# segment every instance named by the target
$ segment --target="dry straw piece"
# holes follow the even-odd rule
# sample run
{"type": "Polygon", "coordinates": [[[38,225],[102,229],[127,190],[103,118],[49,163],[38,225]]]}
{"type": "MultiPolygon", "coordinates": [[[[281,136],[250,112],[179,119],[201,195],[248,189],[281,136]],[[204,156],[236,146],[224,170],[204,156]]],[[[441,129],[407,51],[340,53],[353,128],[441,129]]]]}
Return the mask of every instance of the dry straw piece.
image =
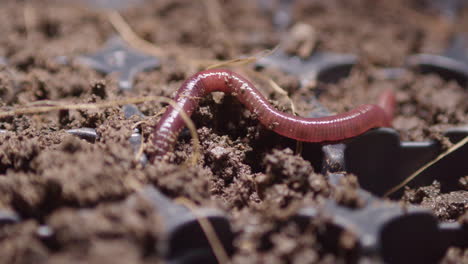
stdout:
{"type": "Polygon", "coordinates": [[[4,118],[6,117],[27,114],[36,114],[62,110],[75,110],[98,109],[107,108],[129,104],[136,104],[151,101],[161,101],[169,104],[179,112],[186,125],[189,129],[192,137],[193,142],[194,152],[191,158],[191,163],[196,165],[201,155],[201,150],[199,138],[196,129],[195,125],[188,115],[178,106],[176,102],[169,98],[158,96],[148,96],[144,97],[139,97],[96,103],[72,104],[66,104],[61,102],[47,101],[42,101],[34,102],[33,104],[45,103],[50,105],[44,106],[40,106],[24,107],[6,111],[0,111],[0,118],[4,118]]]}

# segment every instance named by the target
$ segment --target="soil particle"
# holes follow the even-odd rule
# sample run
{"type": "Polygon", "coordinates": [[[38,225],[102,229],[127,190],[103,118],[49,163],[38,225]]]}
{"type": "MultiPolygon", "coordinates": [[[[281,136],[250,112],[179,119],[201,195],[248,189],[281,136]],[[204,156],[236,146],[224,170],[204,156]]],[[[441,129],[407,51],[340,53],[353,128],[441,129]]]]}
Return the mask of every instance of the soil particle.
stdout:
{"type": "Polygon", "coordinates": [[[452,247],[448,250],[446,255],[442,261],[441,260],[441,264],[451,264],[464,263],[468,263],[468,249],[464,249],[452,247]]]}
{"type": "Polygon", "coordinates": [[[340,179],[338,184],[333,186],[332,190],[333,196],[337,203],[351,208],[359,208],[363,206],[364,202],[360,197],[359,192],[359,184],[356,175],[347,175],[340,179]]]}
{"type": "Polygon", "coordinates": [[[263,163],[265,167],[265,173],[256,178],[259,194],[263,199],[276,201],[281,207],[285,207],[290,204],[293,200],[299,200],[305,197],[313,197],[317,195],[326,195],[328,191],[328,184],[323,176],[315,173],[310,163],[306,161],[300,156],[294,155],[292,150],[288,148],[283,150],[273,150],[272,154],[267,154],[264,159],[263,163]]]}
{"type": "Polygon", "coordinates": [[[68,135],[56,149],[44,150],[29,163],[34,174],[30,172],[9,173],[9,177],[2,178],[2,186],[10,186],[9,190],[4,193],[19,211],[25,214],[43,214],[45,209],[40,206],[52,207],[58,203],[88,205],[95,203],[102,199],[115,199],[120,197],[131,190],[132,176],[122,173],[132,168],[132,154],[129,148],[122,148],[118,151],[116,145],[112,145],[106,150],[100,149],[96,146],[68,135]],[[109,162],[119,164],[119,166],[106,166],[109,162]],[[109,155],[109,151],[114,153],[117,155],[109,155]],[[95,163],[98,159],[101,163],[95,163]]]}
{"type": "Polygon", "coordinates": [[[459,183],[460,186],[463,190],[468,191],[468,174],[467,176],[463,176],[465,177],[460,178],[459,183]]]}
{"type": "Polygon", "coordinates": [[[468,193],[465,191],[455,191],[448,193],[440,193],[440,183],[435,181],[432,185],[418,188],[414,190],[408,188],[405,192],[404,199],[412,203],[418,204],[433,211],[436,216],[441,220],[446,221],[455,221],[466,213],[468,209],[468,193]]]}
{"type": "Polygon", "coordinates": [[[427,186],[418,188],[415,190],[413,190],[407,187],[405,191],[404,198],[407,201],[413,203],[420,203],[422,202],[424,198],[429,197],[427,198],[436,197],[440,192],[440,185],[441,184],[436,181],[431,185],[427,186]]]}
{"type": "Polygon", "coordinates": [[[43,263],[47,260],[48,252],[47,248],[36,238],[35,233],[38,225],[34,220],[29,220],[18,224],[7,227],[0,227],[0,255],[2,256],[1,261],[3,263],[43,263]]]}
{"type": "Polygon", "coordinates": [[[37,140],[31,139],[26,138],[21,136],[19,137],[12,135],[12,133],[7,132],[0,134],[0,139],[2,142],[2,153],[0,163],[0,174],[6,174],[7,170],[16,171],[31,171],[31,161],[38,153],[40,148],[37,140]]]}
{"type": "Polygon", "coordinates": [[[252,202],[259,202],[259,196],[255,194],[254,183],[255,174],[249,165],[245,164],[246,152],[252,150],[238,140],[234,141],[227,136],[221,136],[205,133],[211,130],[205,127],[202,133],[206,136],[202,139],[204,152],[204,162],[210,169],[214,175],[212,179],[214,183],[212,187],[213,194],[221,195],[225,200],[228,207],[242,207],[252,202]],[[234,195],[235,191],[239,194],[234,195]]]}
{"type": "Polygon", "coordinates": [[[156,185],[166,194],[174,198],[181,197],[185,197],[191,200],[199,203],[204,202],[210,197],[210,179],[212,179],[212,175],[210,171],[199,166],[176,165],[172,164],[158,163],[160,164],[146,166],[144,172],[144,177],[147,177],[149,181],[156,185]]]}
{"type": "Polygon", "coordinates": [[[216,174],[217,178],[224,180],[227,183],[232,182],[234,177],[244,174],[252,174],[250,167],[244,164],[247,149],[241,142],[234,142],[227,136],[217,136],[214,138],[204,138],[202,147],[205,151],[205,163],[212,167],[210,169],[216,174]]]}
{"type": "Polygon", "coordinates": [[[285,47],[285,51],[294,55],[296,55],[302,58],[306,58],[311,55],[317,43],[317,33],[313,27],[310,24],[298,23],[291,28],[290,33],[286,39],[285,47]],[[297,51],[297,55],[293,53],[297,51]]]}
{"type": "Polygon", "coordinates": [[[53,243],[59,247],[54,249],[63,252],[51,258],[52,263],[59,263],[62,261],[70,261],[77,258],[88,259],[93,263],[99,263],[99,261],[109,261],[111,256],[102,253],[108,251],[113,251],[118,252],[118,260],[113,259],[119,263],[153,261],[157,261],[156,255],[157,243],[159,239],[161,230],[158,218],[151,205],[142,200],[135,205],[129,207],[126,202],[115,204],[116,203],[99,206],[94,209],[82,209],[78,210],[64,209],[58,210],[49,217],[46,222],[49,226],[53,233],[53,243]]]}
{"type": "Polygon", "coordinates": [[[468,194],[464,191],[456,191],[445,194],[442,194],[436,197],[431,198],[427,198],[422,201],[421,206],[431,209],[439,219],[444,220],[451,220],[456,219],[463,215],[468,209],[468,194]]]}
{"type": "Polygon", "coordinates": [[[239,228],[244,230],[236,240],[239,250],[233,259],[233,263],[283,263],[286,261],[293,263],[307,263],[319,261],[320,257],[316,251],[309,249],[318,247],[316,236],[316,232],[318,223],[311,223],[305,227],[299,227],[296,223],[284,220],[293,215],[296,210],[294,206],[289,207],[282,211],[274,209],[269,206],[264,207],[262,206],[256,208],[253,214],[243,210],[237,215],[234,228],[239,228]],[[244,217],[247,213],[250,217],[244,217]],[[286,215],[283,213],[287,211],[286,215]]]}

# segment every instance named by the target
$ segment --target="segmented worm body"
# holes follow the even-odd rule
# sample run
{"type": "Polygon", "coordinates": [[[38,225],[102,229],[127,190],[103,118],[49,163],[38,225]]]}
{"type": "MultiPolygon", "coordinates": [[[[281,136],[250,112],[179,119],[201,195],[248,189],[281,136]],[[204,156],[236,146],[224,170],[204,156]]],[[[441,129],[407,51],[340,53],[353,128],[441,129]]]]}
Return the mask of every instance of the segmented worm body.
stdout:
{"type": "MultiPolygon", "coordinates": [[[[392,91],[387,91],[381,95],[378,104],[368,104],[359,106],[345,113],[319,118],[304,118],[281,112],[273,107],[251,82],[236,73],[226,70],[215,69],[202,71],[187,79],[177,92],[175,99],[176,104],[190,116],[198,106],[200,99],[210,93],[217,91],[231,94],[237,97],[240,102],[257,117],[260,122],[268,128],[283,136],[301,141],[310,142],[338,141],[357,136],[372,128],[391,126],[395,101],[392,91]]],[[[185,124],[178,110],[170,105],[155,127],[153,140],[156,150],[156,156],[162,156],[172,149],[179,133],[185,124]]]]}

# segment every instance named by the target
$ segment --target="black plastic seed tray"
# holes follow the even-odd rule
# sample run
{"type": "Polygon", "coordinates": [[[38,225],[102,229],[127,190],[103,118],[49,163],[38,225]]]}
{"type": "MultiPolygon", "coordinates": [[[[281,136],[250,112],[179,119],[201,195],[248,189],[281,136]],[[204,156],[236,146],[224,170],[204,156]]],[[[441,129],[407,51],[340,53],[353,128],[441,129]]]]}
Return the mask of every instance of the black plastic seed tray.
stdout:
{"type": "MultiPolygon", "coordinates": [[[[468,226],[463,226],[457,223],[439,223],[431,211],[414,206],[407,207],[397,203],[383,200],[363,190],[359,190],[359,198],[364,204],[359,208],[352,208],[338,204],[332,200],[327,200],[320,208],[302,208],[295,219],[304,226],[314,218],[320,216],[330,220],[319,236],[321,241],[328,249],[333,251],[339,248],[340,239],[346,230],[356,237],[358,244],[354,252],[354,259],[362,261],[370,259],[376,263],[438,263],[445,253],[449,246],[468,247],[468,226]]],[[[381,150],[387,132],[394,136],[399,143],[398,135],[393,129],[379,129],[370,132],[347,144],[332,144],[322,146],[323,156],[323,164],[322,171],[328,178],[330,183],[339,187],[340,180],[347,176],[341,171],[352,171],[348,168],[361,165],[365,170],[376,169],[376,171],[354,172],[358,176],[360,185],[367,190],[371,189],[376,192],[375,186],[382,186],[386,183],[396,181],[381,189],[385,191],[399,183],[403,178],[394,178],[394,171],[382,169],[382,164],[375,164],[374,159],[378,156],[384,164],[390,163],[391,168],[406,168],[412,171],[411,165],[419,165],[414,163],[414,157],[420,157],[427,153],[421,145],[416,143],[410,144],[408,151],[407,147],[397,144],[390,144],[403,152],[407,151],[407,160],[406,164],[398,159],[391,163],[386,155],[378,155],[373,150],[381,150]],[[354,160],[350,161],[351,157],[358,157],[359,163],[354,160]],[[371,181],[375,185],[370,187],[366,180],[371,181]],[[379,171],[386,171],[384,175],[379,171]],[[370,141],[375,137],[375,142],[370,141]],[[363,175],[370,177],[364,178],[363,175]]],[[[427,176],[420,176],[426,181],[434,180],[434,176],[430,171],[427,176]]],[[[432,142],[429,146],[436,148],[432,153],[436,154],[439,147],[436,143],[432,142]]],[[[459,158],[466,158],[466,148],[465,153],[457,152],[459,158]]],[[[327,111],[319,105],[321,115],[326,115],[327,111]]],[[[457,177],[450,180],[457,183],[457,177]]],[[[315,111],[312,116],[318,116],[315,111]]],[[[414,184],[424,184],[419,181],[414,184]]],[[[459,164],[465,164],[459,160],[459,164]]],[[[466,168],[462,171],[468,172],[466,168]]]]}
{"type": "Polygon", "coordinates": [[[305,59],[294,56],[289,56],[282,51],[278,51],[270,56],[262,58],[257,62],[257,67],[275,67],[287,73],[298,76],[302,85],[304,85],[313,80],[318,80],[326,82],[331,82],[336,80],[343,76],[348,75],[351,69],[357,62],[357,56],[349,54],[325,53],[316,53],[305,59]]]}
{"type": "MultiPolygon", "coordinates": [[[[347,171],[357,175],[360,183],[363,188],[377,195],[382,195],[387,191],[401,182],[418,169],[437,157],[442,151],[440,144],[434,141],[422,142],[400,142],[398,133],[395,130],[386,128],[380,128],[363,135],[348,143],[344,154],[347,171]]],[[[430,185],[435,180],[439,181],[443,187],[443,192],[447,192],[455,190],[458,186],[458,179],[466,175],[468,171],[468,163],[465,161],[468,156],[468,146],[465,145],[444,158],[423,172],[407,185],[414,187],[430,185]]],[[[452,143],[456,143],[464,138],[468,136],[468,127],[461,127],[447,130],[444,134],[452,143]]],[[[400,195],[401,191],[394,194],[400,195]]]]}
{"type": "MultiPolygon", "coordinates": [[[[383,201],[370,196],[363,208],[350,208],[337,204],[329,199],[319,208],[302,208],[295,219],[304,226],[312,219],[319,216],[328,220],[325,228],[321,229],[319,236],[322,243],[331,250],[339,249],[340,238],[344,235],[344,230],[357,238],[357,245],[355,251],[355,260],[371,257],[377,262],[390,263],[438,263],[445,253],[449,246],[467,246],[466,240],[468,229],[457,223],[440,224],[431,212],[417,207],[404,207],[396,203],[383,201]]],[[[360,196],[367,196],[364,192],[360,196]]]]}
{"type": "MultiPolygon", "coordinates": [[[[355,258],[363,261],[370,259],[378,263],[438,263],[449,246],[467,247],[468,228],[457,223],[439,223],[430,211],[415,206],[403,207],[399,204],[382,200],[366,191],[380,196],[401,182],[413,172],[438,156],[441,152],[441,146],[435,142],[401,142],[397,131],[387,128],[378,128],[345,143],[322,145],[322,173],[328,176],[330,182],[335,185],[346,175],[342,172],[350,172],[356,174],[363,189],[359,193],[360,199],[366,201],[362,208],[355,209],[340,205],[329,199],[319,208],[303,208],[298,214],[296,219],[304,225],[319,215],[329,218],[329,224],[321,236],[322,243],[332,250],[337,250],[341,235],[345,230],[355,235],[359,243],[355,258]]],[[[304,60],[297,57],[289,57],[280,51],[278,55],[265,58],[258,62],[259,67],[276,67],[287,73],[295,75],[301,80],[301,84],[305,85],[312,80],[324,82],[335,82],[339,79],[347,76],[357,59],[351,55],[341,55],[323,53],[304,60]]],[[[384,69],[384,78],[397,79],[406,71],[410,69],[439,74],[444,78],[453,79],[465,84],[468,74],[465,62],[459,54],[466,54],[467,46],[465,40],[457,36],[445,55],[417,55],[410,57],[407,64],[408,68],[400,68],[384,69]]],[[[465,159],[468,155],[468,146],[465,145],[440,161],[409,184],[413,187],[430,185],[435,179],[441,182],[445,192],[456,189],[459,178],[468,173],[468,164],[465,159]]],[[[468,127],[460,127],[447,130],[444,134],[451,142],[456,143],[468,135],[468,127]]],[[[309,116],[314,117],[326,116],[332,114],[314,98],[311,98],[310,102],[316,110],[309,116]]]]}
{"type": "MultiPolygon", "coordinates": [[[[439,223],[431,211],[414,206],[404,206],[395,202],[385,201],[364,190],[358,190],[359,199],[364,204],[358,208],[351,208],[347,206],[338,204],[333,200],[328,200],[318,208],[310,207],[301,209],[295,218],[301,226],[306,226],[308,222],[317,217],[328,219],[326,226],[319,235],[322,244],[330,250],[334,251],[338,250],[341,239],[345,232],[350,232],[356,239],[358,244],[353,253],[353,258],[360,263],[370,260],[374,263],[438,263],[445,253],[449,246],[455,246],[464,247],[468,246],[468,227],[455,223],[439,223]]],[[[381,164],[372,165],[377,154],[372,150],[381,150],[386,139],[381,137],[390,134],[399,142],[398,135],[393,129],[387,129],[383,128],[369,132],[348,144],[331,144],[322,146],[323,156],[322,174],[327,175],[329,182],[339,188],[339,181],[346,176],[342,171],[349,171],[349,167],[360,165],[368,170],[377,167],[378,171],[382,170],[381,164]],[[361,163],[354,161],[349,161],[350,157],[358,157],[361,163]],[[355,153],[354,150],[370,154],[355,153]],[[370,141],[375,136],[375,142],[370,141]],[[374,146],[369,150],[369,146],[374,146]]],[[[385,176],[373,171],[367,174],[374,184],[388,183],[389,179],[396,180],[395,184],[385,187],[391,188],[403,179],[393,179],[393,171],[387,171],[385,176]]],[[[414,157],[418,157],[427,152],[417,144],[413,143],[418,151],[411,151],[413,147],[409,147],[411,155],[403,156],[414,164],[414,157]]],[[[318,110],[310,116],[322,116],[330,114],[326,109],[315,100],[311,100],[318,110]]],[[[365,190],[373,189],[366,185],[365,178],[361,175],[358,180],[365,190]]],[[[401,160],[395,160],[390,167],[395,168],[401,168],[401,160]]],[[[406,147],[399,144],[391,144],[404,152],[406,147]]],[[[432,152],[436,154],[439,147],[436,143],[428,145],[437,148],[432,152]]],[[[380,154],[379,158],[388,162],[388,156],[380,154]]],[[[466,153],[457,152],[462,157],[466,157],[466,153]]],[[[354,172],[358,175],[363,172],[354,172]]],[[[426,181],[430,177],[424,177],[426,181]]],[[[411,165],[405,164],[406,168],[411,165]]]]}
{"type": "MultiPolygon", "coordinates": [[[[358,191],[359,200],[364,204],[358,208],[353,208],[338,204],[332,200],[328,200],[318,208],[310,207],[301,209],[295,218],[301,226],[305,226],[313,219],[319,216],[328,220],[325,228],[321,230],[319,237],[324,246],[333,251],[337,250],[344,232],[350,232],[356,239],[358,244],[352,255],[359,262],[371,259],[373,263],[438,263],[449,246],[468,247],[468,226],[457,223],[439,223],[431,211],[415,206],[407,206],[397,203],[383,200],[362,189],[358,191]]],[[[348,148],[344,144],[323,145],[323,173],[327,176],[330,183],[340,188],[339,181],[347,175],[339,172],[344,170],[345,164],[349,164],[345,159],[349,154],[344,150],[348,148]]],[[[358,178],[360,182],[362,186],[362,178],[358,178]]],[[[380,180],[374,179],[375,183],[380,180]]]]}
{"type": "Polygon", "coordinates": [[[445,78],[446,79],[454,79],[462,84],[466,84],[468,77],[468,56],[466,52],[468,49],[468,35],[464,34],[459,34],[454,36],[450,47],[446,50],[444,54],[417,54],[409,57],[407,61],[408,66],[419,70],[423,72],[432,73],[436,73],[445,78]]]}
{"type": "Polygon", "coordinates": [[[76,58],[76,61],[81,64],[86,65],[96,70],[106,74],[113,73],[117,73],[119,76],[118,83],[120,90],[128,90],[132,88],[135,77],[137,73],[157,68],[160,66],[159,60],[153,56],[149,56],[131,48],[119,37],[113,37],[108,40],[103,49],[92,55],[82,56],[76,58]]]}
{"type": "MultiPolygon", "coordinates": [[[[206,219],[213,229],[221,244],[228,255],[231,256],[233,252],[233,241],[234,235],[232,231],[228,220],[222,211],[214,208],[198,208],[192,211],[184,206],[174,202],[152,186],[146,186],[136,193],[128,197],[124,202],[125,206],[131,208],[138,208],[139,204],[144,200],[153,206],[154,212],[162,222],[164,227],[163,234],[163,243],[158,243],[158,247],[153,249],[166,258],[167,263],[176,264],[217,263],[217,260],[211,248],[211,246],[199,221],[200,218],[206,219]]],[[[37,227],[36,236],[47,245],[53,249],[56,242],[56,237],[54,231],[47,224],[37,227]]],[[[14,213],[0,211],[0,225],[16,223],[20,220],[14,213]]]]}
{"type": "MultiPolygon", "coordinates": [[[[398,133],[394,129],[380,128],[359,137],[348,144],[345,153],[345,163],[348,171],[357,175],[363,188],[376,194],[381,195],[394,186],[401,182],[412,173],[438,156],[442,151],[441,146],[435,142],[400,142],[398,133]]],[[[407,61],[407,65],[411,69],[420,71],[424,73],[435,73],[446,79],[453,79],[464,85],[468,79],[468,59],[467,55],[468,47],[468,37],[460,34],[454,36],[450,46],[443,55],[421,54],[410,56],[407,61]]],[[[413,187],[429,185],[435,180],[441,182],[445,192],[454,190],[457,186],[459,178],[468,174],[468,165],[465,160],[468,155],[468,146],[465,145],[441,160],[414,179],[409,185],[413,187]]],[[[453,143],[457,143],[468,135],[468,126],[450,128],[442,134],[453,143]]],[[[391,75],[392,79],[399,77],[391,75]]],[[[399,195],[401,192],[394,195],[399,195]]]]}
{"type": "Polygon", "coordinates": [[[165,242],[159,250],[165,256],[169,263],[217,263],[214,253],[199,220],[201,218],[208,220],[226,252],[230,256],[234,252],[233,243],[234,235],[232,231],[228,220],[222,211],[214,208],[199,208],[194,212],[182,205],[176,203],[164,195],[158,190],[151,186],[147,186],[136,194],[127,199],[126,203],[130,206],[138,202],[137,197],[145,200],[149,202],[153,205],[156,212],[161,218],[163,222],[165,235],[165,242]]]}

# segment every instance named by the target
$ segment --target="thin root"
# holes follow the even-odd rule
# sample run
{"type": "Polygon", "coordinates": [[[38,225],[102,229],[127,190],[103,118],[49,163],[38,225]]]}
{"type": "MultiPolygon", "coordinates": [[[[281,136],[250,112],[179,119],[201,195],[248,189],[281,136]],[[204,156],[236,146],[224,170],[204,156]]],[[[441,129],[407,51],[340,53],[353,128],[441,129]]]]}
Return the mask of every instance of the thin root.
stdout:
{"type": "Polygon", "coordinates": [[[147,125],[148,123],[148,121],[144,120],[140,121],[139,121],[132,125],[131,129],[133,130],[139,126],[143,124],[147,125]]]}
{"type": "Polygon", "coordinates": [[[136,49],[140,50],[157,57],[161,56],[165,53],[162,50],[153,44],[141,38],[134,32],[130,26],[124,19],[119,12],[115,11],[110,11],[106,14],[110,22],[115,29],[126,42],[136,49]]]}

